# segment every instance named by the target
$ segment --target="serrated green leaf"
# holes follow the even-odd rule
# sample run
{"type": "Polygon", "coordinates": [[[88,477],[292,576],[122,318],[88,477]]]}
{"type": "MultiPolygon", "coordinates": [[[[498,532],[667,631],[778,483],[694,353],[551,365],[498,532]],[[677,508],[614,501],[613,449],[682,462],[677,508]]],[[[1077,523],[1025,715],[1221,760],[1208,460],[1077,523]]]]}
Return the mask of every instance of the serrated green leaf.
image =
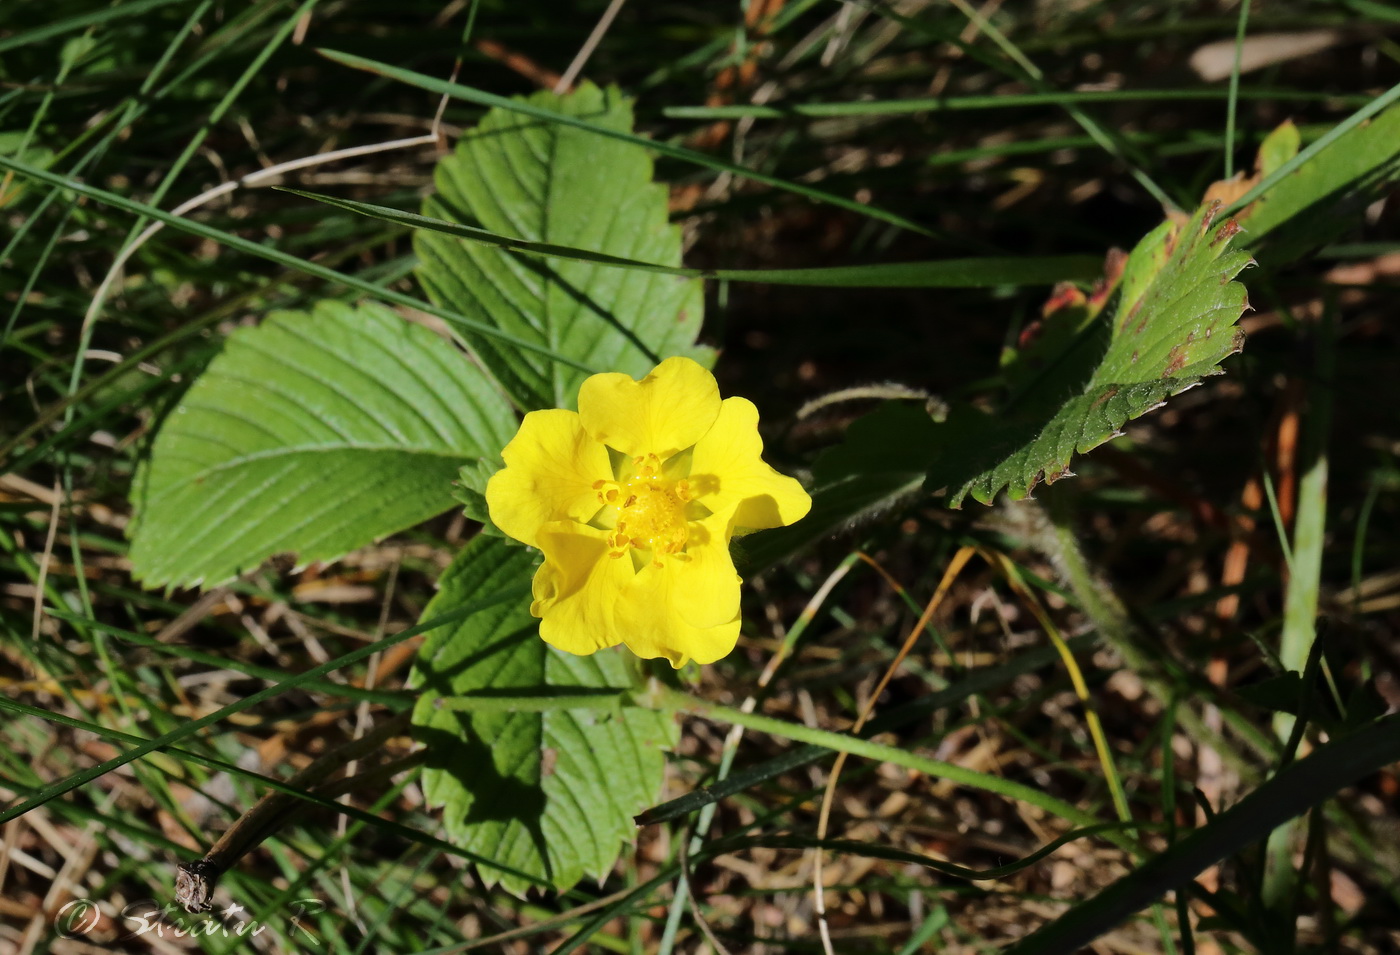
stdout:
{"type": "MultiPolygon", "coordinates": [[[[631,816],[654,801],[664,777],[664,753],[677,739],[673,717],[622,703],[614,711],[591,708],[505,712],[452,710],[436,703],[443,696],[580,694],[607,688],[628,689],[638,682],[629,657],[613,649],[582,658],[551,648],[540,639],[528,598],[484,611],[458,624],[432,631],[421,652],[410,684],[424,693],[414,714],[415,733],[429,748],[423,783],[427,802],[442,809],[447,839],[515,871],[541,877],[563,891],[587,876],[602,878],[616,862],[623,843],[636,833],[631,816]]],[[[470,600],[473,595],[526,579],[535,571],[536,553],[479,535],[464,548],[441,578],[439,593],[424,611],[425,620],[470,600]]],[[[481,877],[519,895],[533,886],[527,879],[482,869],[481,877]]]]}
{"type": "Polygon", "coordinates": [[[453,483],[451,490],[453,498],[462,505],[466,517],[482,524],[482,532],[502,537],[502,533],[491,520],[485,494],[486,485],[492,475],[503,466],[499,454],[470,462],[460,467],[457,481],[453,483]]]}
{"type": "Polygon", "coordinates": [[[1232,280],[1251,259],[1248,253],[1231,248],[1232,229],[1211,230],[1211,208],[1203,208],[1187,223],[1166,222],[1143,239],[1131,254],[1110,256],[1108,281],[1091,296],[1061,294],[1061,311],[1046,318],[1048,332],[1002,360],[1004,372],[1013,389],[1011,399],[995,414],[970,405],[954,406],[944,422],[936,422],[926,410],[908,402],[891,403],[853,424],[842,444],[826,452],[816,463],[812,513],[796,526],[760,533],[736,547],[736,556],[749,571],[762,569],[820,538],[892,506],[922,486],[931,490],[948,489],[950,506],[959,506],[968,493],[987,503],[1003,488],[1022,498],[1043,478],[1052,481],[1065,474],[1073,454],[1089,450],[1117,435],[1120,426],[1216,371],[1220,360],[1239,349],[1243,335],[1233,326],[1247,304],[1244,287],[1232,280]]]}
{"type": "Polygon", "coordinates": [[[1073,455],[1088,451],[1115,436],[1122,425],[1217,371],[1218,363],[1241,348],[1243,334],[1234,326],[1247,304],[1245,288],[1232,280],[1251,260],[1249,253],[1232,248],[1233,228],[1211,229],[1212,207],[1204,207],[1186,224],[1167,223],[1148,235],[1129,256],[1121,280],[1097,317],[1014,401],[994,415],[971,406],[954,407],[940,433],[925,485],[931,489],[948,488],[950,506],[958,507],[968,494],[986,504],[1005,487],[1014,499],[1024,497],[1042,478],[1050,483],[1066,474],[1073,455]]]}
{"type": "Polygon", "coordinates": [[[218,584],[280,552],[295,551],[303,562],[332,559],[382,536],[408,527],[453,506],[450,484],[466,461],[498,453],[517,425],[509,405],[465,356],[427,328],[407,322],[382,305],[322,302],[311,312],[276,312],[258,327],[237,330],[164,422],[136,483],[130,555],[134,574],[148,586],[218,584]]]}
{"type": "MultiPolygon", "coordinates": [[[[652,182],[652,162],[645,148],[566,125],[541,123],[512,110],[496,108],[459,141],[456,151],[439,163],[435,177],[437,193],[425,201],[423,214],[514,237],[666,266],[680,266],[680,229],[669,223],[665,187],[652,182]]],[[[421,263],[416,274],[433,301],[594,368],[620,371],[641,377],[663,358],[675,355],[705,356],[694,344],[702,320],[702,285],[694,279],[620,269],[587,260],[526,258],[497,247],[420,229],[413,236],[421,263]]],[[[518,402],[525,408],[571,407],[585,372],[473,335],[469,343],[518,402]]],[[[632,109],[618,91],[585,84],[566,97],[540,91],[524,102],[561,114],[587,117],[592,124],[625,133],[632,129],[632,109]]]]}

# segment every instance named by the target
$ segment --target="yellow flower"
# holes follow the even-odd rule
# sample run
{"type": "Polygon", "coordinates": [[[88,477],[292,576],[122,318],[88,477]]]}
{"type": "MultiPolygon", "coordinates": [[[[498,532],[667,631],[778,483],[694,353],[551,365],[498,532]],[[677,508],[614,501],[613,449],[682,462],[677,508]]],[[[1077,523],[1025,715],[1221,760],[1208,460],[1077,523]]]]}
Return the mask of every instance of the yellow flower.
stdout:
{"type": "Polygon", "coordinates": [[[542,550],[545,560],[534,577],[531,613],[541,618],[540,634],[551,646],[580,655],[622,643],[643,658],[665,657],[677,668],[690,659],[709,664],[734,648],[739,630],[740,580],[729,554],[729,540],[736,533],[791,524],[806,514],[812,502],[798,482],[775,471],[762,460],[755,405],[743,398],[721,400],[714,375],[692,360],[678,357],[665,360],[640,382],[622,373],[595,374],[581,385],[577,413],[565,410],[531,411],[502,453],[506,466],[489,480],[486,497],[492,521],[507,535],[542,550]]]}

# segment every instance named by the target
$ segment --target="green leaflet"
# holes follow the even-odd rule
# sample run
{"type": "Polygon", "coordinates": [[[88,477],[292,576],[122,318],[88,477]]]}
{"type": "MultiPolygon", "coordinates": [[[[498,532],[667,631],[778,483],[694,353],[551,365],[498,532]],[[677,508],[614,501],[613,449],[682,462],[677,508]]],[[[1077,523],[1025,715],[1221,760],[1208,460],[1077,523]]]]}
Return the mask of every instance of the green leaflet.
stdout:
{"type": "MultiPolygon", "coordinates": [[[[506,108],[493,108],[436,168],[437,194],[425,201],[423,214],[516,238],[666,266],[681,265],[680,230],[668,222],[665,188],[652,182],[652,162],[645,147],[562,124],[541,122],[506,108]]],[[[575,259],[523,257],[497,247],[421,229],[413,234],[421,264],[416,275],[433,301],[594,368],[643,376],[663,358],[680,354],[708,361],[705,351],[694,346],[704,312],[701,283],[693,279],[616,268],[598,262],[575,259]]],[[[477,335],[468,337],[470,345],[523,408],[571,407],[585,372],[477,335]]],[[[584,84],[572,95],[539,92],[524,102],[624,133],[632,129],[632,108],[618,91],[584,84]]]]}
{"type": "MultiPolygon", "coordinates": [[[[1117,435],[1119,427],[1217,371],[1219,363],[1242,347],[1243,334],[1234,326],[1247,304],[1245,288],[1232,280],[1252,260],[1248,253],[1232,248],[1233,226],[1211,228],[1216,206],[1203,207],[1186,224],[1165,223],[1142,240],[1127,259],[1120,283],[1089,323],[1083,325],[1067,348],[1052,356],[997,415],[966,405],[951,410],[940,444],[933,452],[926,487],[948,489],[950,506],[958,507],[968,494],[986,504],[1004,487],[1016,499],[1026,496],[1041,479],[1051,482],[1065,475],[1074,454],[1086,452],[1117,435]]],[[[1066,308],[1061,320],[1082,323],[1078,309],[1066,308]]]]}
{"type": "Polygon", "coordinates": [[[408,527],[452,507],[451,485],[463,463],[496,453],[516,430],[511,408],[467,358],[427,328],[409,323],[381,305],[366,303],[357,308],[323,301],[311,312],[274,312],[261,326],[238,330],[164,421],[135,484],[130,556],[134,574],[148,586],[216,585],[282,551],[295,551],[302,562],[332,559],[385,535],[408,527]]]}
{"type": "MultiPolygon", "coordinates": [[[[527,597],[479,613],[457,624],[429,632],[410,684],[424,694],[414,712],[415,735],[428,747],[428,761],[422,777],[429,804],[442,808],[446,838],[509,869],[546,879],[562,892],[587,876],[600,878],[610,871],[624,844],[635,833],[632,816],[655,800],[665,773],[664,751],[674,744],[677,732],[672,716],[623,703],[607,708],[547,709],[537,706],[517,711],[453,709],[437,702],[442,697],[586,696],[608,688],[629,689],[638,681],[633,658],[623,650],[606,650],[584,658],[566,654],[542,642],[527,597]]],[[[422,614],[426,620],[469,601],[474,593],[490,592],[530,577],[538,560],[534,552],[480,534],[464,548],[441,578],[439,593],[422,614]]],[[[533,883],[507,873],[498,879],[506,890],[522,895],[533,883]]],[[[483,869],[480,877],[494,883],[499,874],[483,869]]]]}
{"type": "MultiPolygon", "coordinates": [[[[926,469],[928,489],[946,488],[955,507],[968,495],[987,503],[1004,487],[1015,497],[1025,497],[1038,481],[1064,477],[1072,458],[1112,438],[1120,426],[1216,371],[1219,362],[1241,346],[1241,334],[1232,327],[1247,304],[1244,288],[1232,280],[1252,259],[1231,246],[1235,225],[1212,226],[1210,211],[1202,208],[1184,229],[1167,222],[1146,237],[1124,262],[1110,258],[1111,275],[1104,288],[1051,314],[1037,329],[1038,337],[1004,356],[1002,371],[1011,392],[995,414],[967,405],[953,409],[945,423],[935,424],[908,405],[883,408],[853,426],[845,442],[817,462],[813,512],[803,526],[763,533],[744,542],[750,570],[762,568],[824,534],[893,504],[912,489],[909,474],[926,469]]],[[[1266,266],[1283,266],[1357,221],[1357,211],[1400,177],[1400,106],[1367,117],[1356,116],[1301,155],[1298,130],[1286,122],[1263,141],[1257,166],[1259,197],[1240,211],[1238,223],[1266,266]]]]}
{"type": "MultiPolygon", "coordinates": [[[[1013,393],[995,414],[969,404],[952,407],[945,422],[935,422],[921,409],[907,403],[889,404],[851,426],[845,442],[817,461],[813,531],[824,532],[894,502],[912,489],[916,472],[929,490],[947,489],[949,505],[957,508],[968,494],[986,504],[1004,487],[1015,498],[1025,497],[1040,480],[1054,481],[1067,473],[1071,458],[1113,438],[1122,425],[1218,370],[1217,365],[1241,346],[1242,334],[1234,326],[1247,303],[1244,287],[1232,279],[1251,261],[1248,253],[1232,248],[1233,227],[1212,228],[1213,207],[1200,209],[1187,224],[1165,223],[1148,235],[1125,260],[1113,260],[1121,275],[1089,298],[1074,293],[1042,323],[1038,338],[1003,358],[1003,371],[1013,393]]],[[[754,537],[754,570],[804,543],[787,528],[754,537]]]]}
{"type": "MultiPolygon", "coordinates": [[[[53,153],[47,148],[28,144],[28,137],[24,132],[0,132],[0,155],[8,156],[45,169],[52,161],[53,153]]],[[[10,177],[0,177],[0,209],[16,202],[25,190],[26,180],[10,177]]]]}

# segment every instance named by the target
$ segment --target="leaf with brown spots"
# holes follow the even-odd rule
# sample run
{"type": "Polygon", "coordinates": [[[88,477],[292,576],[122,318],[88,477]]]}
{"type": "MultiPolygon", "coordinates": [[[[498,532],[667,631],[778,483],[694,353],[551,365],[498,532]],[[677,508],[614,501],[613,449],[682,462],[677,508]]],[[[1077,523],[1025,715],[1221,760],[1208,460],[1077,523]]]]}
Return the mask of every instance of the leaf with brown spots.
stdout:
{"type": "Polygon", "coordinates": [[[1009,394],[995,413],[969,403],[949,409],[943,421],[908,401],[890,403],[852,424],[843,443],[825,452],[814,464],[813,512],[796,527],[763,532],[746,541],[739,558],[749,570],[761,569],[825,535],[889,510],[919,489],[947,490],[948,503],[956,508],[969,494],[986,504],[1005,487],[1013,498],[1024,498],[1041,480],[1050,483],[1070,475],[1071,458],[1116,437],[1121,426],[1219,370],[1218,363],[1241,347],[1243,335],[1235,325],[1247,304],[1245,288],[1234,279],[1252,258],[1231,245],[1240,230],[1231,222],[1214,226],[1217,202],[1190,217],[1164,222],[1127,254],[1109,254],[1104,279],[1087,294],[1067,285],[1055,288],[1038,324],[1001,361],[1009,394]]]}
{"type": "Polygon", "coordinates": [[[1235,325],[1247,304],[1245,288],[1234,279],[1252,258],[1231,245],[1239,229],[1229,222],[1215,229],[1212,221],[1220,203],[1212,203],[1184,222],[1167,221],[1141,241],[1121,266],[1121,277],[1096,292],[1101,307],[1061,294],[1075,334],[1059,338],[1060,350],[1050,355],[1039,346],[1053,336],[1036,341],[1035,363],[1020,363],[1011,379],[1012,395],[996,414],[970,406],[954,408],[933,447],[926,487],[947,490],[950,505],[957,507],[968,494],[985,504],[1005,487],[1013,498],[1025,497],[1042,479],[1048,483],[1068,475],[1071,458],[1116,437],[1122,425],[1219,370],[1218,363],[1241,348],[1242,334],[1235,325]]]}

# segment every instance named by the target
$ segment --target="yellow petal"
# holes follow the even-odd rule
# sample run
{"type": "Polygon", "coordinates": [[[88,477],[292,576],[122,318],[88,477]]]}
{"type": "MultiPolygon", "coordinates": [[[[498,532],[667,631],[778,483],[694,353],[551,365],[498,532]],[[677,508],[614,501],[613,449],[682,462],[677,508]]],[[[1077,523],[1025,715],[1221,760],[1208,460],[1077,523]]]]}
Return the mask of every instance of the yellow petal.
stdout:
{"type": "Polygon", "coordinates": [[[672,599],[677,576],[665,572],[665,567],[674,562],[668,561],[661,569],[648,564],[624,590],[614,609],[617,626],[623,642],[639,657],[648,658],[664,657],[677,669],[692,659],[701,664],[712,663],[728,654],[736,644],[740,626],[739,614],[717,626],[705,628],[695,626],[684,619],[672,599]]]}
{"type": "Polygon", "coordinates": [[[569,519],[586,522],[600,508],[593,482],[613,477],[607,449],[588,435],[575,412],[563,410],[534,411],[526,415],[517,434],[501,452],[506,465],[487,482],[486,495],[491,521],[508,535],[527,544],[536,545],[536,534],[545,523],[569,519]]]}
{"type": "Polygon", "coordinates": [[[536,574],[532,587],[535,599],[530,612],[541,618],[540,635],[550,645],[577,655],[586,655],[621,642],[614,619],[614,608],[624,587],[634,576],[629,560],[610,557],[605,532],[569,521],[558,521],[543,526],[536,537],[546,560],[536,574]]]}
{"type": "Polygon", "coordinates": [[[652,454],[664,459],[695,444],[711,427],[720,411],[720,400],[717,382],[711,373],[693,360],[674,356],[664,361],[639,382],[622,373],[610,373],[591,376],[582,383],[578,399],[579,414],[584,428],[597,440],[629,456],[652,454]]]}
{"type": "Polygon", "coordinates": [[[684,554],[665,559],[661,570],[653,569],[670,577],[670,603],[685,622],[695,627],[708,628],[727,623],[739,614],[741,579],[736,570],[729,551],[730,521],[728,515],[715,515],[703,521],[693,522],[689,524],[689,539],[684,554]]]}
{"type": "Polygon", "coordinates": [[[732,397],[724,400],[715,423],[695,447],[689,481],[697,500],[716,513],[725,513],[734,508],[733,527],[747,529],[762,529],[788,525],[805,516],[811,507],[810,497],[796,480],[779,473],[761,459],[762,441],[757,429],[758,413],[753,403],[744,398],[732,397]]]}

